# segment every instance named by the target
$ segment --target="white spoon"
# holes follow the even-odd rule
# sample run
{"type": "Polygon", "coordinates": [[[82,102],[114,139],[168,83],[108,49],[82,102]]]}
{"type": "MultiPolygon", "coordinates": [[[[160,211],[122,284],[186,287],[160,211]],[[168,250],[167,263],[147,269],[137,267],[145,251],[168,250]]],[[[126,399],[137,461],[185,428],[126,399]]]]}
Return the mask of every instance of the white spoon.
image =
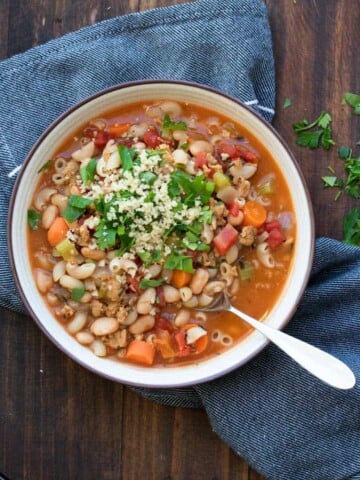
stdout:
{"type": "Polygon", "coordinates": [[[280,330],[275,329],[251,317],[232,306],[228,298],[225,294],[220,294],[218,298],[211,304],[207,307],[196,309],[203,311],[228,311],[236,315],[261,333],[305,369],[319,379],[333,387],[344,390],[353,388],[356,382],[356,377],[349,367],[341,361],[329,354],[305,342],[291,336],[280,330]]]}

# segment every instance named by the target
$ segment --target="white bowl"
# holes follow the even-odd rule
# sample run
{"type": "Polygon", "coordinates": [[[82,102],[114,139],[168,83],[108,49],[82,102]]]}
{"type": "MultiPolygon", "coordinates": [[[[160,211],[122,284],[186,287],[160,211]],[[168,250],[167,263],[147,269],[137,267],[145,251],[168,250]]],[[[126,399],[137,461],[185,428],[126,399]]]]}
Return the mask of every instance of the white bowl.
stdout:
{"type": "Polygon", "coordinates": [[[97,357],[86,347],[79,344],[52,315],[36,287],[30,266],[27,244],[27,209],[38,180],[38,171],[46,159],[50,158],[59,150],[64,138],[67,138],[92,118],[99,117],[105,112],[117,106],[142,101],[155,101],[161,99],[171,99],[194,103],[211,109],[232,119],[242,125],[263,142],[276,160],[290,188],[297,222],[297,236],[293,264],[281,296],[265,321],[273,327],[280,329],[284,327],[293,314],[306,286],[312,262],[314,241],[313,216],[309,197],[302,174],[287,146],[273,128],[258,115],[240,102],[220,92],[207,87],[185,82],[159,81],[143,81],[117,86],[103,91],[83,101],[65,113],[48,128],[35,145],[29,154],[22,168],[13,191],[9,212],[8,231],[10,258],[18,288],[24,303],[31,315],[46,335],[64,352],[81,365],[100,375],[119,382],[133,385],[149,387],[177,387],[205,382],[220,376],[246,363],[265,347],[268,342],[259,332],[253,332],[242,341],[218,356],[185,366],[175,366],[167,368],[152,367],[148,368],[97,357]]]}

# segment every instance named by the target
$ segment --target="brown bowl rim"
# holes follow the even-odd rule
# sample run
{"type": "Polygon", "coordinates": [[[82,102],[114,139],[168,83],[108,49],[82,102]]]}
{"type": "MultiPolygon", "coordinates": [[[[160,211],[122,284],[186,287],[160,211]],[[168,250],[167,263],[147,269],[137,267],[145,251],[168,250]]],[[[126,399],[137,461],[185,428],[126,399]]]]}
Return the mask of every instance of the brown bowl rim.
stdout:
{"type": "MultiPolygon", "coordinates": [[[[212,92],[234,102],[246,110],[266,126],[282,145],[291,159],[302,182],[310,214],[310,232],[311,244],[306,272],[300,289],[294,304],[278,329],[283,330],[290,320],[295,312],[307,285],[311,271],[314,253],[315,237],[314,215],[312,207],[311,199],[304,175],[295,157],[285,141],[270,123],[266,121],[263,117],[240,100],[216,88],[190,81],[165,79],[149,79],[145,80],[139,80],[123,83],[109,87],[85,98],[69,108],[59,116],[45,129],[26,156],[13,187],[10,200],[7,221],[7,239],[10,265],[18,291],[27,311],[42,331],[64,354],[89,371],[100,376],[116,382],[133,386],[149,388],[175,388],[189,386],[207,382],[223,376],[247,363],[261,352],[271,342],[266,339],[252,352],[243,359],[222,371],[210,375],[200,380],[191,380],[168,386],[156,384],[149,385],[129,380],[122,380],[113,375],[98,371],[65,349],[59,341],[50,333],[46,330],[34,311],[23,290],[19,276],[16,269],[12,244],[11,222],[18,186],[21,181],[27,166],[39,146],[50,132],[69,115],[83,105],[111,92],[127,88],[150,84],[167,84],[182,85],[212,92]]],[[[187,368],[183,366],[170,368],[187,368]]]]}

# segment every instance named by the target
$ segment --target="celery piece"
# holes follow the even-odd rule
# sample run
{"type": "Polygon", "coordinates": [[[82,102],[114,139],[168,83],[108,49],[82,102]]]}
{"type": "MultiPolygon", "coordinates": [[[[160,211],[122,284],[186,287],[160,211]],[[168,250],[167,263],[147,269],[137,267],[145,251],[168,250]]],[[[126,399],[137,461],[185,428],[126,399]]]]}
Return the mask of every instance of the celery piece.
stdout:
{"type": "Polygon", "coordinates": [[[275,184],[274,179],[270,179],[270,180],[261,185],[258,190],[261,195],[270,195],[274,193],[275,189],[275,184]]]}
{"type": "Polygon", "coordinates": [[[64,260],[68,261],[72,258],[77,255],[77,251],[73,243],[67,238],[63,240],[58,244],[55,247],[57,251],[64,259],[64,260]]]}
{"type": "Polygon", "coordinates": [[[215,191],[217,192],[227,186],[231,186],[231,182],[228,176],[220,172],[216,172],[213,177],[213,179],[215,186],[215,191]]]}
{"type": "Polygon", "coordinates": [[[245,261],[240,263],[240,264],[237,268],[239,275],[241,281],[245,281],[251,279],[254,273],[254,267],[251,261],[245,261]]]}

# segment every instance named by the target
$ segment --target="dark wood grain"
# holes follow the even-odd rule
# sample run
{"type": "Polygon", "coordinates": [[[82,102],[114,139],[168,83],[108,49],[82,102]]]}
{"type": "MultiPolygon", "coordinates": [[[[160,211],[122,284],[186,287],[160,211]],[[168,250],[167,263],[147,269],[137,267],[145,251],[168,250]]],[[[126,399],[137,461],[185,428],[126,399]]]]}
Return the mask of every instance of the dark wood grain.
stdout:
{"type": "MultiPolygon", "coordinates": [[[[31,319],[1,310],[0,318],[0,469],[13,480],[119,480],[262,480],[261,476],[251,469],[212,432],[204,412],[163,407],[140,398],[126,388],[93,375],[67,358],[42,335],[31,319]]],[[[323,189],[320,178],[331,163],[340,174],[342,165],[336,157],[336,152],[310,151],[295,146],[291,123],[304,117],[313,118],[324,108],[333,114],[335,139],[340,144],[354,145],[360,138],[359,119],[340,105],[343,91],[359,91],[360,66],[356,44],[360,14],[359,3],[351,0],[267,0],[273,37],[277,82],[277,111],[275,126],[294,151],[308,184],[315,211],[317,234],[340,238],[343,215],[355,202],[346,196],[333,203],[334,192],[323,189]],[[282,105],[286,97],[293,99],[293,106],[284,111],[282,105]]],[[[84,26],[118,15],[182,2],[174,0],[87,0],[0,0],[0,58],[7,57],[84,26]]]]}

